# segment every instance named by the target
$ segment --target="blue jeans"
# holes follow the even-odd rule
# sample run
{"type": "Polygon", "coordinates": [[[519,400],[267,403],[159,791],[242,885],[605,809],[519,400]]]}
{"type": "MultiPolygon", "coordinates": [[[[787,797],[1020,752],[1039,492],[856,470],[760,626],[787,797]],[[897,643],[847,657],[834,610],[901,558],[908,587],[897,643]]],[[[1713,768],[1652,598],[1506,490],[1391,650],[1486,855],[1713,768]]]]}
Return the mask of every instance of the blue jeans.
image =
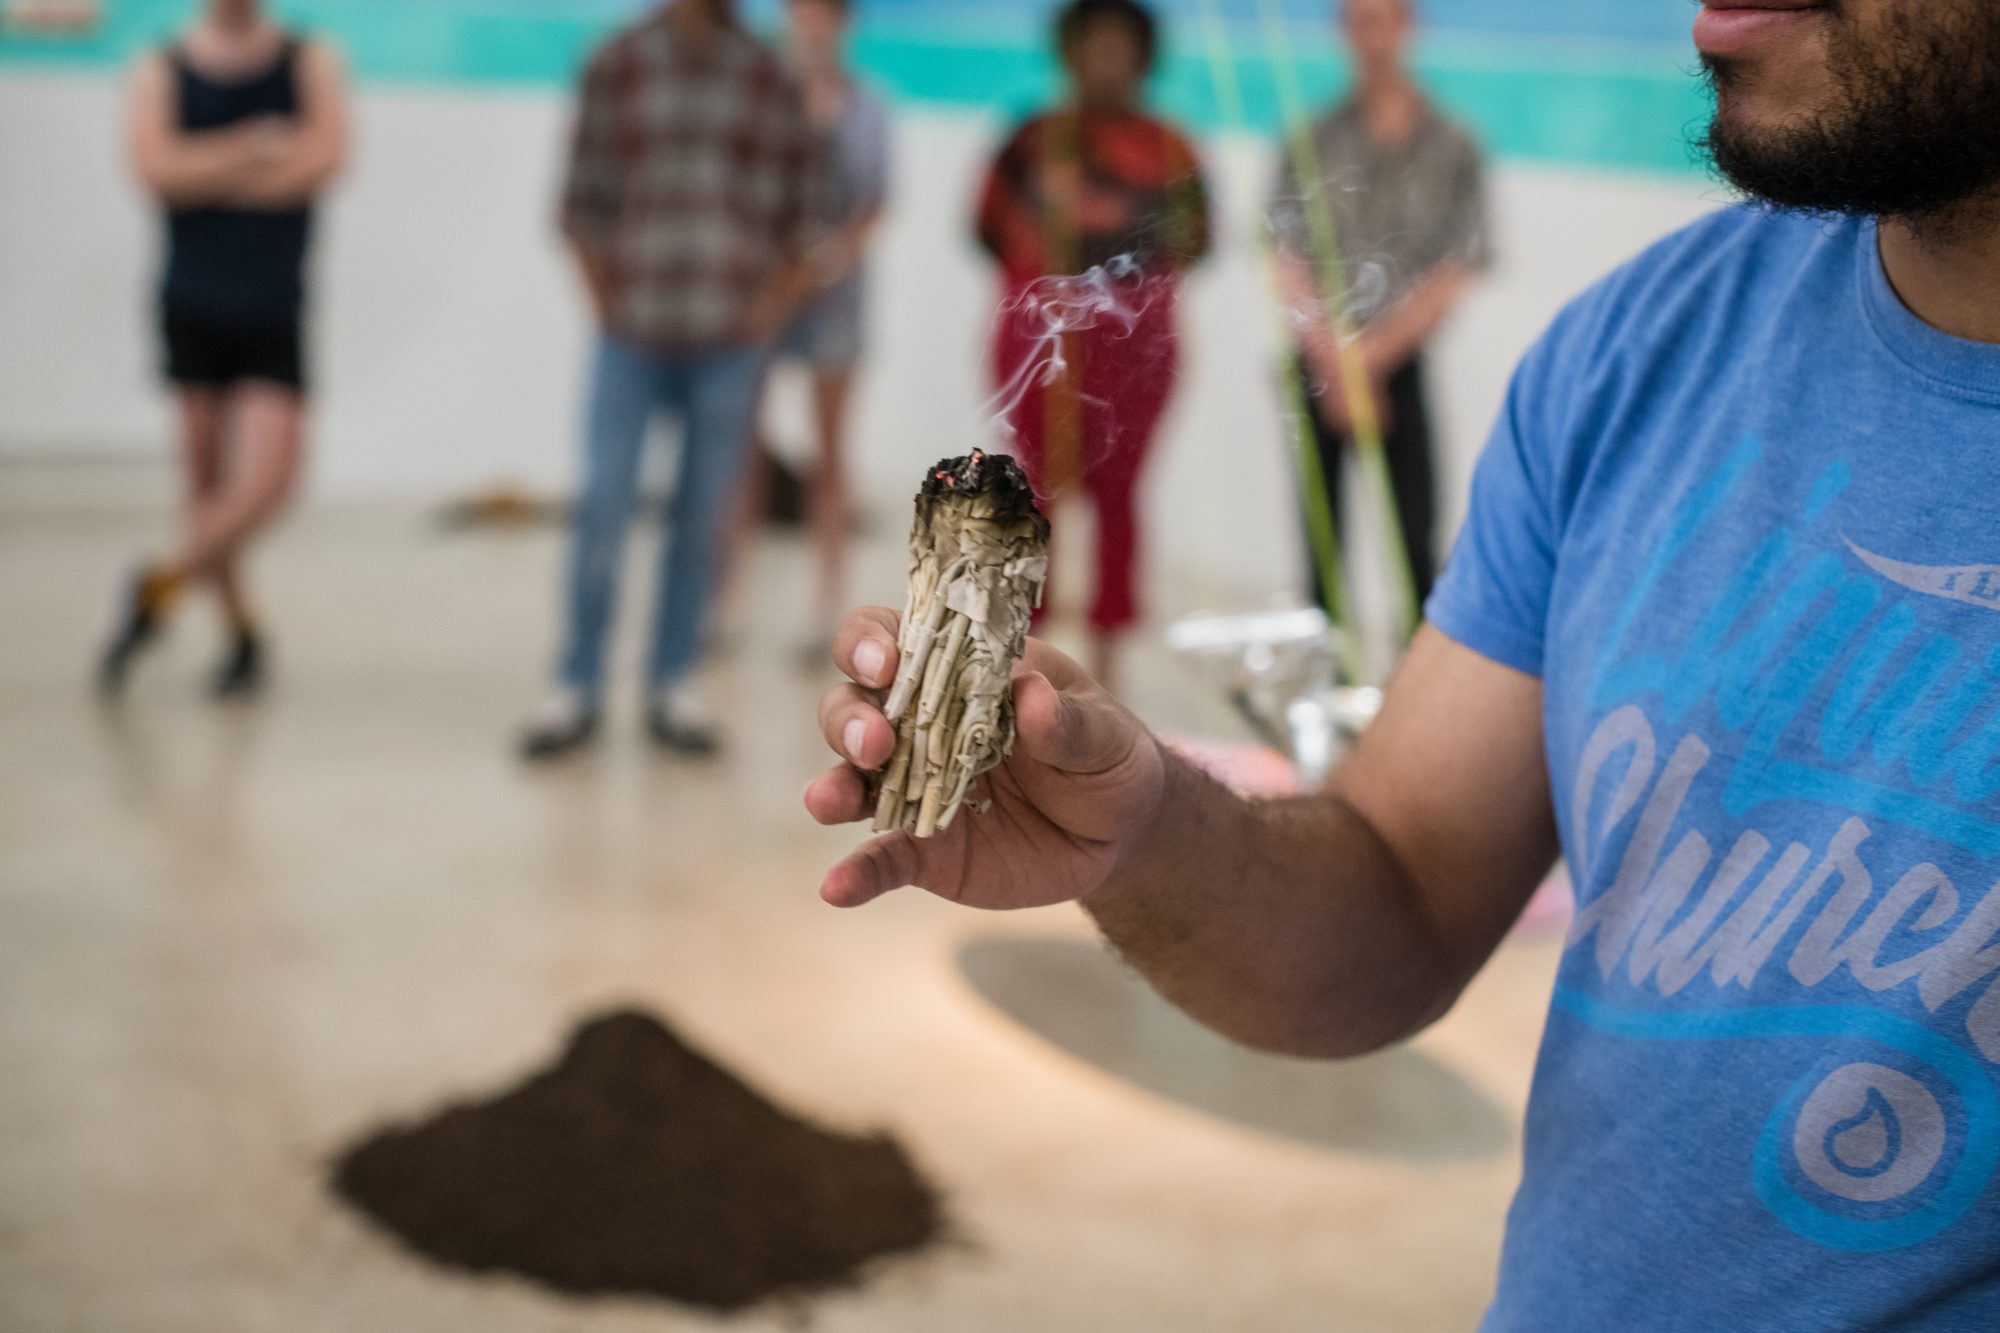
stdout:
{"type": "Polygon", "coordinates": [[[574,516],[568,587],[567,642],[560,669],[561,681],[594,702],[600,691],[626,536],[633,510],[646,428],[657,411],[677,416],[683,428],[682,458],[662,551],[654,632],[646,670],[649,686],[682,679],[696,661],[718,544],[733,503],[765,367],[766,353],[760,348],[726,347],[682,355],[665,355],[604,334],[597,346],[588,399],[583,485],[574,516]]]}

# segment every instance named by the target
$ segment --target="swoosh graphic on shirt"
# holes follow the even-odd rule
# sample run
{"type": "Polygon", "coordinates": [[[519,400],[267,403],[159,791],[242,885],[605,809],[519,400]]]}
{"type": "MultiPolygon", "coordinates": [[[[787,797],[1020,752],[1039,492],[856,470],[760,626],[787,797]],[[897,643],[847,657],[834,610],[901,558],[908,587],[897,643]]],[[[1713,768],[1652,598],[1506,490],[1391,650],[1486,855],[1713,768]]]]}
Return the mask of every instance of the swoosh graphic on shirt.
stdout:
{"type": "Polygon", "coordinates": [[[1949,566],[1934,566],[1894,560],[1870,551],[1849,539],[1844,539],[1849,549],[1875,572],[1894,583],[1917,592],[1994,611],[2000,611],[2000,564],[1949,566]]]}

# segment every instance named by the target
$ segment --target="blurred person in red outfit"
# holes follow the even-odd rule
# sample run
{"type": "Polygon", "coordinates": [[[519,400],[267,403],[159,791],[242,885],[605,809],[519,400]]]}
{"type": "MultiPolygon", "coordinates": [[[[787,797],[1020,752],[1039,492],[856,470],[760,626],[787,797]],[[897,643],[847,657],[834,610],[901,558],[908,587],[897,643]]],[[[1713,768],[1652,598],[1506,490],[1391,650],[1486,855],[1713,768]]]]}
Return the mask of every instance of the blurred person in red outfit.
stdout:
{"type": "Polygon", "coordinates": [[[1055,42],[1069,82],[1062,104],[1028,119],[1007,140],[987,173],[978,207],[977,235],[1000,268],[1001,298],[990,353],[1007,434],[1046,509],[1080,485],[1097,516],[1097,588],[1089,611],[1092,665],[1100,680],[1113,678],[1117,639],[1139,617],[1137,488],[1141,469],[1174,385],[1176,369],[1175,295],[1180,275],[1209,245],[1207,192],[1193,148],[1181,132],[1142,110],[1142,91],[1158,45],[1155,20],[1136,0],[1073,0],[1056,21],[1055,42]]]}

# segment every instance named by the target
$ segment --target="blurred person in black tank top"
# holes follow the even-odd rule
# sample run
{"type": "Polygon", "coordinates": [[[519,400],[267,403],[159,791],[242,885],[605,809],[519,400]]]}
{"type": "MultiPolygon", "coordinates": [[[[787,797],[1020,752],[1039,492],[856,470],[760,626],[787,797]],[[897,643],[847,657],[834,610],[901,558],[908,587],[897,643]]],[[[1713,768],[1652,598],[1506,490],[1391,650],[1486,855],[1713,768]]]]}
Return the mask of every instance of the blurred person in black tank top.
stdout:
{"type": "Polygon", "coordinates": [[[273,25],[257,0],[209,0],[200,18],[171,46],[143,57],[134,73],[129,130],[132,157],[139,181],[166,213],[166,250],[158,304],[164,374],[176,394],[187,507],[178,549],[141,565],[130,582],[116,632],[101,661],[100,682],[108,692],[119,689],[134,658],[156,638],[183,588],[200,581],[214,586],[230,621],[231,643],[213,682],[218,697],[252,692],[262,679],[262,647],[240,575],[247,544],[283,507],[293,490],[302,455],[308,383],[302,345],[306,261],[315,199],[339,169],[345,146],[344,76],[331,50],[273,25]]]}

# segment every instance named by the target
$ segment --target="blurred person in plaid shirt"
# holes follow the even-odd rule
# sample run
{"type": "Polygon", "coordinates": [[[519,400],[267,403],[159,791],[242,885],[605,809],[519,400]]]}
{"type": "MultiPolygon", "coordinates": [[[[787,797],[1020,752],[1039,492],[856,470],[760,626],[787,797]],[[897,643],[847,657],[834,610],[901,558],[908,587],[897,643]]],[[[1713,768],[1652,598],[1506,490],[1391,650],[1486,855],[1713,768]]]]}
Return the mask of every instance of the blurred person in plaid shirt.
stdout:
{"type": "Polygon", "coordinates": [[[648,729],[657,743],[681,753],[706,754],[717,746],[714,730],[688,681],[698,658],[717,545],[744,456],[771,340],[812,288],[803,248],[824,166],[804,102],[776,56],[740,26],[729,0],[672,0],[598,48],[585,71],[562,205],[562,227],[577,259],[599,328],[584,430],[584,479],[576,510],[568,580],[566,637],[556,687],[521,737],[524,756],[545,759],[571,750],[594,735],[620,565],[648,423],[662,412],[681,426],[681,458],[659,577],[656,617],[646,668],[648,729]]]}
{"type": "Polygon", "coordinates": [[[1022,123],[1001,148],[986,177],[977,210],[976,234],[1001,271],[1001,302],[990,354],[1006,432],[1046,511],[1080,485],[1097,515],[1097,587],[1089,612],[1092,671],[1101,682],[1113,681],[1118,637],[1139,619],[1137,490],[1140,472],[1176,379],[1175,297],[1180,274],[1209,248],[1207,192],[1194,150],[1179,130],[1142,110],[1143,83],[1153,64],[1157,41],[1155,20],[1136,0],[1073,0],[1058,17],[1054,38],[1069,82],[1063,103],[1022,123]]]}

